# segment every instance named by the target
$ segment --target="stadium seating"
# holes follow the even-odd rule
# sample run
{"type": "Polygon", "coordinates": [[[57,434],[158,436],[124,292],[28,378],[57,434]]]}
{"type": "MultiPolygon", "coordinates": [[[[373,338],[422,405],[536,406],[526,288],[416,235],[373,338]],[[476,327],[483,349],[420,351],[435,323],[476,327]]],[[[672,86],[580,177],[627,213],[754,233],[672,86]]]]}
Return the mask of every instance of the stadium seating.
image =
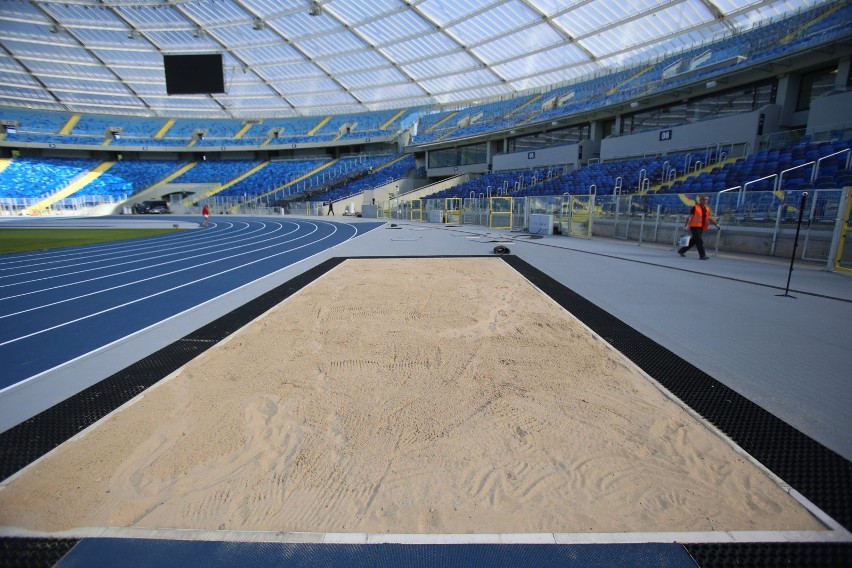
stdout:
{"type": "Polygon", "coordinates": [[[124,160],[118,162],[97,178],[77,191],[76,195],[95,196],[110,196],[116,199],[123,199],[154,185],[181,167],[186,163],[178,160],[124,160]]]}
{"type": "Polygon", "coordinates": [[[358,158],[358,163],[349,169],[336,180],[332,180],[329,184],[329,189],[310,196],[312,201],[335,201],[359,194],[366,190],[390,183],[410,175],[415,168],[415,159],[413,155],[377,155],[362,160],[358,158]]]}
{"type": "MultiPolygon", "coordinates": [[[[403,115],[420,114],[415,144],[507,131],[517,125],[551,120],[618,103],[695,80],[723,75],[736,65],[758,63],[808,49],[833,37],[848,36],[852,21],[852,3],[812,7],[786,19],[770,22],[740,34],[727,36],[699,46],[534,93],[462,108],[431,112],[427,109],[387,110],[348,115],[287,118],[207,120],[201,119],[78,114],[66,112],[0,108],[0,120],[16,125],[15,132],[7,134],[6,140],[57,145],[107,146],[122,149],[138,146],[166,149],[170,153],[185,147],[252,146],[342,142],[396,133],[403,115]]],[[[712,166],[685,176],[690,167],[689,154],[683,154],[591,164],[572,172],[546,168],[483,175],[430,197],[467,197],[506,192],[517,197],[589,193],[642,192],[650,185],[656,186],[655,197],[666,200],[684,193],[706,193],[746,185],[749,191],[834,189],[852,183],[849,161],[850,140],[814,142],[805,137],[790,147],[760,150],[738,160],[715,164],[718,156],[704,156],[701,162],[712,166]]],[[[219,195],[235,197],[310,191],[312,196],[327,200],[339,199],[406,175],[414,171],[414,157],[384,156],[346,157],[320,174],[307,175],[330,162],[330,158],[273,160],[202,160],[174,181],[178,183],[215,183],[226,187],[219,195]],[[238,179],[263,164],[253,175],[238,179]],[[364,175],[371,165],[375,174],[364,175]]],[[[0,176],[0,197],[33,199],[48,196],[98,164],[101,159],[15,158],[0,176]]],[[[152,185],[185,163],[177,160],[122,160],[76,193],[81,195],[110,196],[130,195],[152,185]]],[[[771,210],[777,203],[754,202],[752,211],[771,210]]]]}
{"type": "Polygon", "coordinates": [[[197,162],[195,166],[183,173],[172,181],[175,183],[208,183],[225,184],[246,173],[253,168],[261,164],[262,160],[205,160],[197,162]]]}
{"type": "Polygon", "coordinates": [[[253,174],[227,187],[215,195],[222,196],[245,196],[251,198],[279,190],[288,195],[294,191],[293,184],[302,177],[329,162],[328,158],[318,158],[316,159],[290,160],[278,160],[272,161],[253,174]]]}
{"type": "Polygon", "coordinates": [[[85,158],[76,159],[71,158],[33,157],[25,156],[12,160],[10,164],[0,172],[0,198],[29,199],[36,199],[48,197],[98,165],[100,161],[95,159],[85,158]]]}

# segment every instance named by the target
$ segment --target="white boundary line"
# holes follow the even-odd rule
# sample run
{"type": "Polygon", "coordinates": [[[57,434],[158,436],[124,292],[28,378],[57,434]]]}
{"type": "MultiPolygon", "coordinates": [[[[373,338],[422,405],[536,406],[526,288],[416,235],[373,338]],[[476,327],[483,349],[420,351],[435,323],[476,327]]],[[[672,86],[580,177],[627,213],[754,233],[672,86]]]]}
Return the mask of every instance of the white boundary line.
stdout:
{"type": "Polygon", "coordinates": [[[116,538],[192,541],[262,543],[383,544],[389,543],[419,545],[432,544],[594,544],[699,543],[777,543],[852,542],[852,536],[846,531],[736,531],[593,533],[505,533],[449,534],[359,533],[287,532],[187,529],[155,529],[108,527],[100,528],[94,527],[55,532],[41,532],[5,527],[0,530],[3,537],[48,538],[116,538]]]}

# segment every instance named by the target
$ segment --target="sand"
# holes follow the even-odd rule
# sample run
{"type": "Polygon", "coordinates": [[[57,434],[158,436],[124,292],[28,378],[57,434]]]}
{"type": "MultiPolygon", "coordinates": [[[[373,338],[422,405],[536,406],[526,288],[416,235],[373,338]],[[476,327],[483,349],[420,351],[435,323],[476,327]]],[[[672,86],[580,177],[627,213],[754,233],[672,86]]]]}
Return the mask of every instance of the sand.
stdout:
{"type": "Polygon", "coordinates": [[[801,530],[825,528],[771,478],[665,394],[636,367],[498,258],[348,260],[78,437],[66,443],[0,488],[0,526],[51,532],[96,527],[320,532],[467,533],[801,530]]]}

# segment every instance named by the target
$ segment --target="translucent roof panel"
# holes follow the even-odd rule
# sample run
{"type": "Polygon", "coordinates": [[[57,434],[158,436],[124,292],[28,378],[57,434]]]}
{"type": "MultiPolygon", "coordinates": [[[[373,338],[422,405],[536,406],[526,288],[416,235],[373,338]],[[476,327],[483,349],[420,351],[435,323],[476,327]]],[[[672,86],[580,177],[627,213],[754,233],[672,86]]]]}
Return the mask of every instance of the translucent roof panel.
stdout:
{"type": "Polygon", "coordinates": [[[470,16],[452,23],[447,24],[446,31],[460,42],[466,45],[475,45],[491,41],[529,24],[540,21],[540,17],[524,3],[517,1],[513,1],[503,4],[497,4],[491,9],[470,16]]]}
{"type": "Polygon", "coordinates": [[[233,118],[312,116],[443,105],[456,107],[548,88],[701,44],[711,39],[813,7],[827,10],[840,0],[368,0],[0,0],[0,105],[84,112],[94,109],[143,116],[233,118]],[[222,53],[226,93],[168,96],[165,87],[164,54],[222,53]]]}
{"type": "Polygon", "coordinates": [[[379,18],[371,22],[367,22],[358,29],[364,39],[374,46],[378,46],[403,41],[413,36],[430,33],[434,27],[428,21],[413,12],[402,11],[394,13],[386,17],[379,18]]]}

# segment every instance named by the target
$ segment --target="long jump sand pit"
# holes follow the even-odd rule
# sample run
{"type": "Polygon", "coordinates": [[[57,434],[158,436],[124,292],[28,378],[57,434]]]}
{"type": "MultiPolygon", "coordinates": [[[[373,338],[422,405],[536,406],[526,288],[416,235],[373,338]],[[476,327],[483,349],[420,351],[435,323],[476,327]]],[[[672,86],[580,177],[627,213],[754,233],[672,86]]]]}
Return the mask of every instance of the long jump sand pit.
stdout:
{"type": "Polygon", "coordinates": [[[825,528],[766,473],[668,397],[647,376],[499,258],[349,259],[141,396],[13,478],[0,491],[0,526],[43,532],[73,531],[91,527],[118,527],[296,532],[420,533],[537,533],[821,530],[825,528]]]}

